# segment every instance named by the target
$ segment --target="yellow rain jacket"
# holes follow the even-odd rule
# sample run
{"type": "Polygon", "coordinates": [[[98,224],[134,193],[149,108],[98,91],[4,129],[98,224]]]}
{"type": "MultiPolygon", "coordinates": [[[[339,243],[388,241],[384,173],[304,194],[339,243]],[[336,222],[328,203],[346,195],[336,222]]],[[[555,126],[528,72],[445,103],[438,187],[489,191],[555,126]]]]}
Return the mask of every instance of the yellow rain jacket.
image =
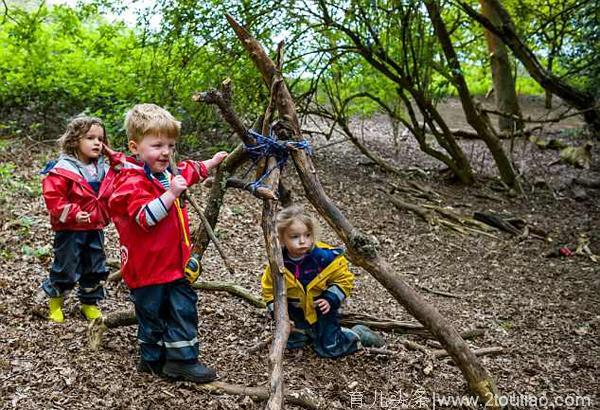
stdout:
{"type": "MultiPolygon", "coordinates": [[[[316,242],[315,247],[319,251],[323,250],[333,252],[336,257],[304,288],[301,282],[288,269],[284,269],[285,282],[287,286],[287,295],[288,301],[298,302],[299,307],[303,310],[306,321],[312,325],[317,321],[317,313],[313,304],[314,300],[324,292],[328,291],[339,299],[340,303],[350,295],[353,286],[354,276],[348,268],[348,263],[341,250],[321,242],[316,242]]],[[[271,276],[270,268],[268,264],[262,276],[262,295],[266,303],[272,303],[274,298],[273,291],[273,282],[271,276]]]]}

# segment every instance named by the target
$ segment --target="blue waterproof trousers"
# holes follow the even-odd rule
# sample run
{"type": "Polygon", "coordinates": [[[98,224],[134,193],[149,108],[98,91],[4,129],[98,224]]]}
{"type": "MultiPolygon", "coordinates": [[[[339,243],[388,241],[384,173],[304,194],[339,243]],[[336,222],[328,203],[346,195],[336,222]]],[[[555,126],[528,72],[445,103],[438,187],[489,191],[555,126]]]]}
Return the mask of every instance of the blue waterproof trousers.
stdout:
{"type": "Polygon", "coordinates": [[[54,246],[54,260],[48,277],[42,284],[42,288],[49,297],[58,297],[71,290],[78,284],[78,297],[82,304],[95,304],[106,296],[102,284],[108,274],[104,249],[104,234],[100,229],[90,231],[55,231],[54,246]]]}
{"type": "Polygon", "coordinates": [[[183,360],[187,361],[196,360],[199,353],[198,328],[197,295],[185,278],[170,283],[147,286],[131,290],[136,315],[138,322],[138,340],[140,344],[140,355],[143,360],[152,362],[162,360],[183,360]]]}
{"type": "Polygon", "coordinates": [[[328,313],[324,315],[317,309],[317,322],[312,325],[308,324],[304,317],[304,312],[292,302],[288,302],[288,312],[290,319],[295,323],[295,329],[290,334],[287,345],[287,349],[295,349],[303,347],[312,342],[315,351],[320,357],[333,358],[340,357],[358,351],[358,335],[348,329],[341,327],[339,320],[338,310],[332,308],[328,313]]]}

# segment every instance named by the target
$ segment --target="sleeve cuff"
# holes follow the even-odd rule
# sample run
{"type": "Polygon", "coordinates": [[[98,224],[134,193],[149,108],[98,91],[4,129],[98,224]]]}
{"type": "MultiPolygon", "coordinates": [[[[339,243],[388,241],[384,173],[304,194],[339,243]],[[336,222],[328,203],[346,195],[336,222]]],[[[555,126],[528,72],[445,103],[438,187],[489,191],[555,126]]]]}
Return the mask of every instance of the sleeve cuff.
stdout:
{"type": "Polygon", "coordinates": [[[328,290],[325,291],[318,297],[327,300],[332,310],[338,310],[340,306],[343,299],[340,300],[338,296],[333,292],[328,289],[328,290]]]}
{"type": "Polygon", "coordinates": [[[202,180],[206,179],[208,176],[208,170],[206,166],[203,161],[196,161],[195,163],[196,167],[195,167],[200,176],[202,180]]]}

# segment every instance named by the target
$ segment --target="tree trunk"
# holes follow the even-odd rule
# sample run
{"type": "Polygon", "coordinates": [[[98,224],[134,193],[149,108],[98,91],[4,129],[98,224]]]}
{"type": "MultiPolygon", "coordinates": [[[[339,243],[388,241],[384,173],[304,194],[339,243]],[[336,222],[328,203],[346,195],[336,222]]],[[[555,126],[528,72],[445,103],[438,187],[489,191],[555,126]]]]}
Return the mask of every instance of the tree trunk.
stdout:
{"type": "MultiPolygon", "coordinates": [[[[470,389],[493,408],[498,409],[496,398],[497,390],[494,381],[460,336],[437,310],[427,302],[390,269],[389,265],[378,256],[374,240],[354,227],[327,196],[314,171],[314,164],[304,150],[292,150],[291,154],[303,185],[307,197],[316,209],[346,244],[349,254],[350,260],[370,272],[413,315],[436,336],[461,370],[469,385],[470,389]]],[[[277,69],[260,44],[228,14],[228,20],[267,84],[272,84],[277,69]]],[[[294,139],[301,138],[300,128],[293,100],[286,86],[282,82],[276,101],[280,116],[290,123],[294,139]]]]}
{"type": "MultiPolygon", "coordinates": [[[[545,105],[544,105],[546,109],[551,109],[552,107],[552,99],[553,93],[546,89],[545,92],[545,105]]],[[[552,49],[548,57],[547,66],[547,71],[552,75],[553,70],[554,50],[555,49],[552,49]]]]}
{"type": "Polygon", "coordinates": [[[453,46],[448,32],[441,16],[438,3],[435,1],[428,0],[425,3],[436,34],[442,46],[443,51],[453,74],[454,82],[458,92],[468,123],[474,128],[484,141],[489,149],[494,159],[502,179],[506,184],[517,192],[521,192],[521,188],[516,174],[510,161],[506,155],[499,139],[496,135],[488,122],[483,117],[476,107],[470,93],[462,72],[461,66],[453,46]]]}
{"type": "Polygon", "coordinates": [[[586,122],[597,137],[600,137],[600,109],[597,101],[592,94],[578,90],[544,69],[540,62],[530,49],[525,45],[517,33],[511,17],[499,0],[487,0],[501,20],[502,24],[498,26],[472,8],[469,4],[463,1],[457,1],[468,15],[477,21],[487,29],[493,32],[508,46],[516,57],[524,66],[533,79],[545,89],[561,98],[568,104],[581,111],[586,122]]]}
{"type": "Polygon", "coordinates": [[[356,53],[362,57],[375,69],[398,86],[397,91],[411,117],[412,127],[405,124],[417,139],[421,150],[439,160],[448,166],[460,181],[465,184],[473,184],[473,174],[469,161],[431,100],[418,84],[414,84],[414,80],[397,67],[403,64],[396,62],[380,47],[374,47],[349,28],[336,22],[329,13],[327,9],[328,3],[322,0],[318,2],[322,14],[321,18],[325,26],[331,26],[343,32],[356,46],[356,53]],[[416,118],[409,99],[404,94],[404,90],[410,95],[423,115],[424,120],[431,128],[440,131],[432,133],[439,145],[444,149],[445,153],[429,145],[423,135],[416,130],[420,126],[420,122],[416,118]]]}
{"type": "MultiPolygon", "coordinates": [[[[498,37],[488,30],[484,30],[490,56],[492,76],[495,92],[495,97],[497,109],[501,112],[511,114],[517,117],[521,117],[520,109],[515,88],[515,81],[513,77],[511,64],[509,58],[506,46],[498,37]]],[[[504,132],[512,132],[523,128],[523,123],[509,117],[499,116],[498,121],[499,129],[504,132]]],[[[488,0],[480,0],[481,9],[481,13],[495,24],[499,24],[500,19],[495,12],[493,8],[489,6],[488,0]]]]}

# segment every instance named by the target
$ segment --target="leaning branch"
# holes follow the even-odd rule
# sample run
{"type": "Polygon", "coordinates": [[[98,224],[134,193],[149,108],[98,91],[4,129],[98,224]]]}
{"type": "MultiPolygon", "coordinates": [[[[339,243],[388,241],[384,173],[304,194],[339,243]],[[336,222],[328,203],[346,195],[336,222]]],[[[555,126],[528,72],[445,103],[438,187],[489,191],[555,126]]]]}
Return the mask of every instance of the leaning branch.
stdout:
{"type": "MultiPolygon", "coordinates": [[[[351,261],[367,270],[418,320],[429,329],[449,352],[468,382],[470,389],[482,399],[487,400],[491,397],[497,397],[498,392],[492,378],[459,334],[439,312],[403,281],[387,262],[378,255],[377,245],[373,239],[355,228],[327,196],[317,176],[311,158],[302,150],[296,150],[291,153],[307,197],[317,210],[345,243],[351,261]]],[[[272,82],[278,68],[267,55],[261,45],[230,16],[226,16],[234,28],[241,42],[269,86],[272,82]]],[[[288,122],[293,132],[293,138],[297,140],[301,139],[300,128],[294,102],[284,82],[277,93],[277,108],[281,118],[288,122]]]]}

